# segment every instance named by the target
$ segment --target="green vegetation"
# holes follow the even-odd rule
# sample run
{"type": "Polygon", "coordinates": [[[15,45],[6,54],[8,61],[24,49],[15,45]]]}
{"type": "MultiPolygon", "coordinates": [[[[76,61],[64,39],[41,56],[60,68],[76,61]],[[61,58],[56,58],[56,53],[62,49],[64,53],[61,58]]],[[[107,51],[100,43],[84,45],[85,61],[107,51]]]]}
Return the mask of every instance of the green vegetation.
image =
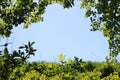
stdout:
{"type": "MultiPolygon", "coordinates": [[[[32,47],[34,43],[35,42],[28,42],[28,44],[26,45],[20,46],[18,51],[15,50],[15,52],[14,50],[12,54],[11,55],[6,47],[5,48],[3,52],[4,54],[0,54],[0,80],[3,79],[4,80],[8,80],[8,76],[11,74],[12,70],[18,66],[20,66],[26,63],[28,58],[29,58],[31,54],[32,55],[36,54],[34,52],[37,50],[32,47]]],[[[2,51],[0,52],[2,53],[2,51]]]]}
{"type": "MultiPolygon", "coordinates": [[[[81,8],[86,9],[86,17],[90,18],[91,21],[92,31],[96,31],[97,30],[102,32],[104,36],[108,38],[109,47],[110,51],[110,56],[106,58],[106,62],[100,62],[102,63],[96,62],[86,62],[76,57],[74,57],[73,61],[72,59],[65,61],[65,56],[62,54],[59,55],[59,59],[60,63],[48,62],[33,62],[31,63],[26,60],[31,57],[30,56],[35,54],[36,49],[32,47],[34,43],[35,42],[30,42],[29,41],[27,45],[20,46],[18,50],[16,50],[11,53],[9,51],[7,47],[8,43],[6,43],[2,46],[5,46],[4,50],[0,52],[0,80],[120,80],[120,63],[117,62],[116,58],[117,56],[120,52],[120,0],[80,0],[81,5],[80,3],[81,8]]],[[[0,35],[2,38],[6,37],[10,37],[10,36],[12,32],[11,31],[14,27],[18,27],[18,25],[23,24],[24,24],[24,28],[28,28],[32,23],[43,21],[43,16],[42,16],[45,12],[47,5],[51,5],[56,3],[61,5],[65,8],[70,8],[75,5],[74,4],[74,0],[38,0],[38,3],[33,0],[1,0],[0,3],[0,35]]]]}
{"type": "Polygon", "coordinates": [[[81,8],[85,8],[86,10],[86,17],[89,17],[91,21],[92,31],[97,31],[97,30],[102,32],[104,36],[108,38],[109,47],[110,51],[110,56],[115,57],[120,53],[120,17],[119,19],[120,15],[120,0],[81,0],[81,8]]]}
{"type": "Polygon", "coordinates": [[[103,62],[93,62],[87,61],[89,62],[81,61],[83,60],[76,57],[73,58],[75,59],[69,59],[69,60],[58,63],[50,62],[31,62],[33,63],[28,62],[24,64],[18,66],[13,69],[9,72],[10,74],[6,77],[8,78],[2,77],[0,80],[120,80],[120,63],[115,63],[107,62],[109,63],[103,62]]]}
{"type": "MultiPolygon", "coordinates": [[[[11,35],[11,31],[13,28],[14,27],[18,27],[18,25],[23,24],[24,24],[24,28],[27,28],[33,23],[39,22],[44,20],[42,19],[44,19],[42,15],[45,14],[46,7],[49,5],[55,4],[59,4],[65,8],[70,8],[75,5],[74,4],[75,1],[73,0],[38,0],[38,2],[36,2],[33,0],[25,0],[27,1],[21,0],[2,0],[4,1],[0,1],[0,35],[2,35],[4,37],[8,37],[11,35]]],[[[91,22],[92,29],[90,30],[95,31],[97,30],[102,32],[104,36],[108,38],[109,47],[110,51],[110,56],[115,57],[120,53],[120,18],[120,0],[81,0],[77,2],[79,2],[81,3],[80,6],[81,8],[86,9],[86,17],[90,18],[91,22]]]]}

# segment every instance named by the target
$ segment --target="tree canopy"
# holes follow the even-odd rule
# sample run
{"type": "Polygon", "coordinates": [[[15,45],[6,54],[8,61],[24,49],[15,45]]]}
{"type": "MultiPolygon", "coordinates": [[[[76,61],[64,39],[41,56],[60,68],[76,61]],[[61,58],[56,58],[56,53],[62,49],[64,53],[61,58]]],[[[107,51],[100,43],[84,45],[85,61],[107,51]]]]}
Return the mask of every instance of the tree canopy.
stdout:
{"type": "MultiPolygon", "coordinates": [[[[32,23],[37,23],[35,22],[43,21],[43,16],[42,16],[45,12],[46,7],[49,5],[55,4],[56,3],[61,5],[65,8],[69,8],[73,6],[75,1],[73,0],[39,0],[36,2],[33,0],[3,0],[1,1],[0,2],[0,35],[2,35],[4,37],[9,37],[13,28],[14,27],[18,27],[19,24],[24,24],[24,28],[28,28],[32,23]]],[[[81,4],[80,3],[81,8],[87,9],[86,10],[86,17],[89,17],[91,21],[91,26],[92,26],[91,30],[93,31],[97,31],[97,30],[102,32],[104,36],[108,38],[109,47],[110,51],[110,56],[115,57],[120,53],[120,18],[120,0],[81,0],[77,2],[80,2],[81,4]]]]}
{"type": "Polygon", "coordinates": [[[91,23],[92,29],[90,30],[94,31],[98,30],[102,32],[104,36],[108,38],[109,47],[110,51],[110,56],[115,57],[119,54],[117,53],[120,53],[120,0],[81,0],[81,8],[86,8],[86,17],[89,17],[91,21],[91,23]]]}
{"type": "Polygon", "coordinates": [[[7,37],[9,37],[14,26],[17,27],[18,25],[23,23],[24,24],[24,28],[28,28],[28,26],[29,26],[33,23],[41,21],[43,21],[43,16],[42,16],[45,12],[46,7],[51,4],[57,3],[63,5],[64,8],[68,8],[73,6],[71,5],[74,5],[74,0],[38,0],[38,2],[36,2],[33,0],[3,0],[5,1],[0,1],[0,25],[3,25],[0,28],[0,35],[7,37]]]}

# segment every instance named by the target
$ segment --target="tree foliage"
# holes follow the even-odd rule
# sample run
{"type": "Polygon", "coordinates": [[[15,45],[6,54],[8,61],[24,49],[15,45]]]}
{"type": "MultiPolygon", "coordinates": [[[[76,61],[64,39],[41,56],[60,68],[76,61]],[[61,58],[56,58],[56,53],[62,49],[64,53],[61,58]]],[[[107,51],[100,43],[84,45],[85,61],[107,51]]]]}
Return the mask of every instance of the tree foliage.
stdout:
{"type": "MultiPolygon", "coordinates": [[[[0,1],[0,35],[7,37],[9,37],[14,26],[17,27],[18,27],[19,24],[24,24],[24,28],[28,28],[32,23],[37,23],[35,22],[43,21],[43,16],[42,16],[45,12],[46,7],[49,5],[54,4],[56,3],[61,5],[65,8],[69,8],[73,6],[74,4],[74,0],[38,0],[38,2],[36,2],[33,0],[3,0],[5,1],[0,1]]],[[[120,16],[120,0],[81,0],[81,8],[85,8],[86,10],[86,17],[89,17],[91,21],[92,31],[94,31],[98,30],[102,32],[104,36],[108,38],[109,47],[110,51],[110,56],[116,57],[120,51],[120,16]]]]}
{"type": "Polygon", "coordinates": [[[104,36],[108,38],[109,47],[110,51],[110,56],[115,57],[119,54],[117,53],[120,53],[120,0],[81,0],[81,8],[85,8],[86,10],[86,17],[89,17],[91,21],[92,31],[96,31],[97,30],[102,32],[104,36]]]}
{"type": "Polygon", "coordinates": [[[64,8],[68,8],[73,6],[71,5],[74,5],[74,0],[38,0],[38,2],[36,2],[33,0],[3,0],[5,1],[0,1],[0,25],[3,25],[0,28],[0,35],[7,37],[9,37],[14,26],[17,27],[18,27],[18,25],[23,23],[24,24],[24,28],[28,28],[32,23],[37,23],[35,22],[43,21],[43,16],[42,16],[45,12],[46,7],[51,4],[57,3],[63,5],[64,8]]]}
{"type": "Polygon", "coordinates": [[[14,79],[19,80],[119,80],[120,78],[120,72],[119,67],[120,69],[120,63],[108,63],[100,62],[102,63],[96,62],[84,62],[79,60],[82,60],[76,57],[73,58],[75,59],[70,59],[65,61],[65,63],[61,63],[60,65],[60,63],[48,62],[37,62],[27,63],[18,67],[16,67],[10,75],[9,78],[9,80],[16,80],[14,79]]]}
{"type": "Polygon", "coordinates": [[[18,66],[22,65],[27,62],[27,59],[31,56],[29,55],[34,55],[36,50],[37,49],[35,49],[32,47],[34,43],[35,42],[28,42],[27,46],[26,44],[22,46],[19,47],[18,52],[17,50],[13,51],[13,52],[11,55],[6,47],[2,53],[1,51],[2,54],[0,56],[0,80],[1,80],[1,78],[4,80],[8,80],[8,77],[11,73],[14,68],[18,66]]]}
{"type": "MultiPolygon", "coordinates": [[[[65,8],[69,8],[73,6],[74,4],[74,0],[38,0],[38,2],[36,2],[33,0],[3,0],[5,1],[0,1],[0,35],[4,36],[5,37],[9,37],[13,28],[14,27],[18,27],[19,24],[23,24],[24,26],[24,28],[28,28],[32,23],[37,23],[35,22],[43,21],[43,16],[42,16],[45,12],[46,7],[49,5],[54,4],[56,3],[61,5],[65,8]]],[[[110,51],[110,56],[116,57],[120,51],[120,15],[120,0],[80,0],[81,2],[81,8],[85,8],[86,10],[86,17],[89,17],[91,21],[92,31],[94,31],[98,30],[102,32],[104,36],[108,38],[109,47],[110,51]]]]}
{"type": "MultiPolygon", "coordinates": [[[[38,0],[38,2],[36,2],[33,0],[1,0],[0,3],[0,36],[5,37],[10,37],[12,30],[14,27],[18,27],[18,25],[23,24],[24,26],[22,27],[27,28],[33,23],[34,23],[38,22],[43,21],[43,16],[42,16],[45,12],[45,10],[47,6],[52,4],[57,3],[61,5],[65,8],[73,7],[71,6],[74,5],[74,0],[38,0]]],[[[4,80],[8,80],[8,76],[11,74],[13,69],[19,65],[23,65],[27,60],[30,56],[30,55],[34,55],[34,52],[37,50],[32,47],[34,43],[35,42],[28,42],[28,44],[19,47],[18,51],[16,50],[11,53],[9,53],[9,51],[6,45],[5,44],[4,52],[0,51],[0,80],[2,79],[4,80]]]]}

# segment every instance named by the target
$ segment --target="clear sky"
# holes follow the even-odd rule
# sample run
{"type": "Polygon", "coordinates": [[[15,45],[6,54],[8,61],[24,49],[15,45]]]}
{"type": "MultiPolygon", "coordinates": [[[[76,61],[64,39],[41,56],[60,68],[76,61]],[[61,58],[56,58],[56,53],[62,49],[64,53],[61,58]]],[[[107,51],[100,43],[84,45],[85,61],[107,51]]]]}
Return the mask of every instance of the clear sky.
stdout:
{"type": "Polygon", "coordinates": [[[80,8],[80,4],[76,2],[75,6],[69,9],[65,9],[61,6],[57,4],[48,6],[46,10],[46,14],[44,14],[44,21],[42,22],[36,23],[31,26],[27,29],[23,29],[22,25],[21,25],[17,28],[14,29],[11,38],[8,39],[9,42],[13,42],[11,43],[13,44],[9,45],[11,47],[10,51],[11,51],[18,48],[21,44],[26,43],[29,41],[34,41],[36,42],[34,46],[37,50],[35,56],[31,56],[30,61],[58,61],[58,55],[61,53],[65,54],[67,59],[72,58],[75,56],[86,61],[105,61],[105,56],[107,56],[109,52],[107,40],[107,38],[103,37],[102,33],[97,31],[95,32],[91,32],[90,29],[90,23],[89,19],[86,19],[84,15],[85,14],[85,10],[81,10],[80,8]]]}

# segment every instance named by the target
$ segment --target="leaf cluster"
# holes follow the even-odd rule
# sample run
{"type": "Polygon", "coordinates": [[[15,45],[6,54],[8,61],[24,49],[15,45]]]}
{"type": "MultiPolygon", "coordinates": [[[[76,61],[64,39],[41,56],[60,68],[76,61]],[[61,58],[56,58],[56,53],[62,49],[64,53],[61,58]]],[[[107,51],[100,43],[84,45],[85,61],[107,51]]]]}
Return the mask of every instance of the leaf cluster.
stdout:
{"type": "Polygon", "coordinates": [[[96,31],[97,30],[102,32],[104,36],[108,38],[109,47],[110,51],[110,56],[115,57],[119,54],[117,53],[120,53],[120,0],[81,0],[81,8],[85,8],[86,10],[86,17],[89,17],[91,21],[92,31],[96,31]]]}
{"type": "Polygon", "coordinates": [[[33,0],[24,0],[26,1],[22,0],[3,0],[5,1],[0,1],[0,26],[1,24],[0,31],[0,35],[7,37],[9,37],[14,26],[17,27],[19,26],[17,25],[24,24],[24,28],[28,28],[32,23],[34,23],[38,22],[43,21],[43,16],[42,16],[45,12],[46,7],[49,5],[56,3],[63,5],[64,8],[68,8],[73,6],[74,4],[74,0],[40,0],[37,2],[36,2],[33,0]]]}
{"type": "Polygon", "coordinates": [[[0,80],[2,79],[7,80],[8,80],[8,77],[6,76],[9,76],[14,68],[21,65],[26,63],[28,58],[29,58],[31,54],[32,55],[36,54],[34,52],[37,50],[32,47],[34,43],[35,42],[28,42],[28,45],[26,45],[20,46],[18,51],[15,50],[15,52],[14,50],[12,54],[9,53],[8,48],[5,47],[4,51],[2,52],[1,50],[0,61],[0,80]]]}
{"type": "Polygon", "coordinates": [[[20,80],[57,80],[55,79],[60,80],[90,80],[88,79],[93,80],[111,80],[109,79],[114,80],[112,79],[117,80],[119,80],[120,78],[120,72],[119,67],[120,69],[120,63],[110,63],[100,62],[102,63],[98,62],[92,62],[80,61],[78,60],[82,60],[78,58],[77,62],[75,57],[74,59],[70,59],[65,62],[67,63],[61,63],[63,64],[51,62],[37,62],[27,63],[18,67],[15,68],[12,73],[9,77],[10,80],[15,80],[13,79],[20,80]]]}

